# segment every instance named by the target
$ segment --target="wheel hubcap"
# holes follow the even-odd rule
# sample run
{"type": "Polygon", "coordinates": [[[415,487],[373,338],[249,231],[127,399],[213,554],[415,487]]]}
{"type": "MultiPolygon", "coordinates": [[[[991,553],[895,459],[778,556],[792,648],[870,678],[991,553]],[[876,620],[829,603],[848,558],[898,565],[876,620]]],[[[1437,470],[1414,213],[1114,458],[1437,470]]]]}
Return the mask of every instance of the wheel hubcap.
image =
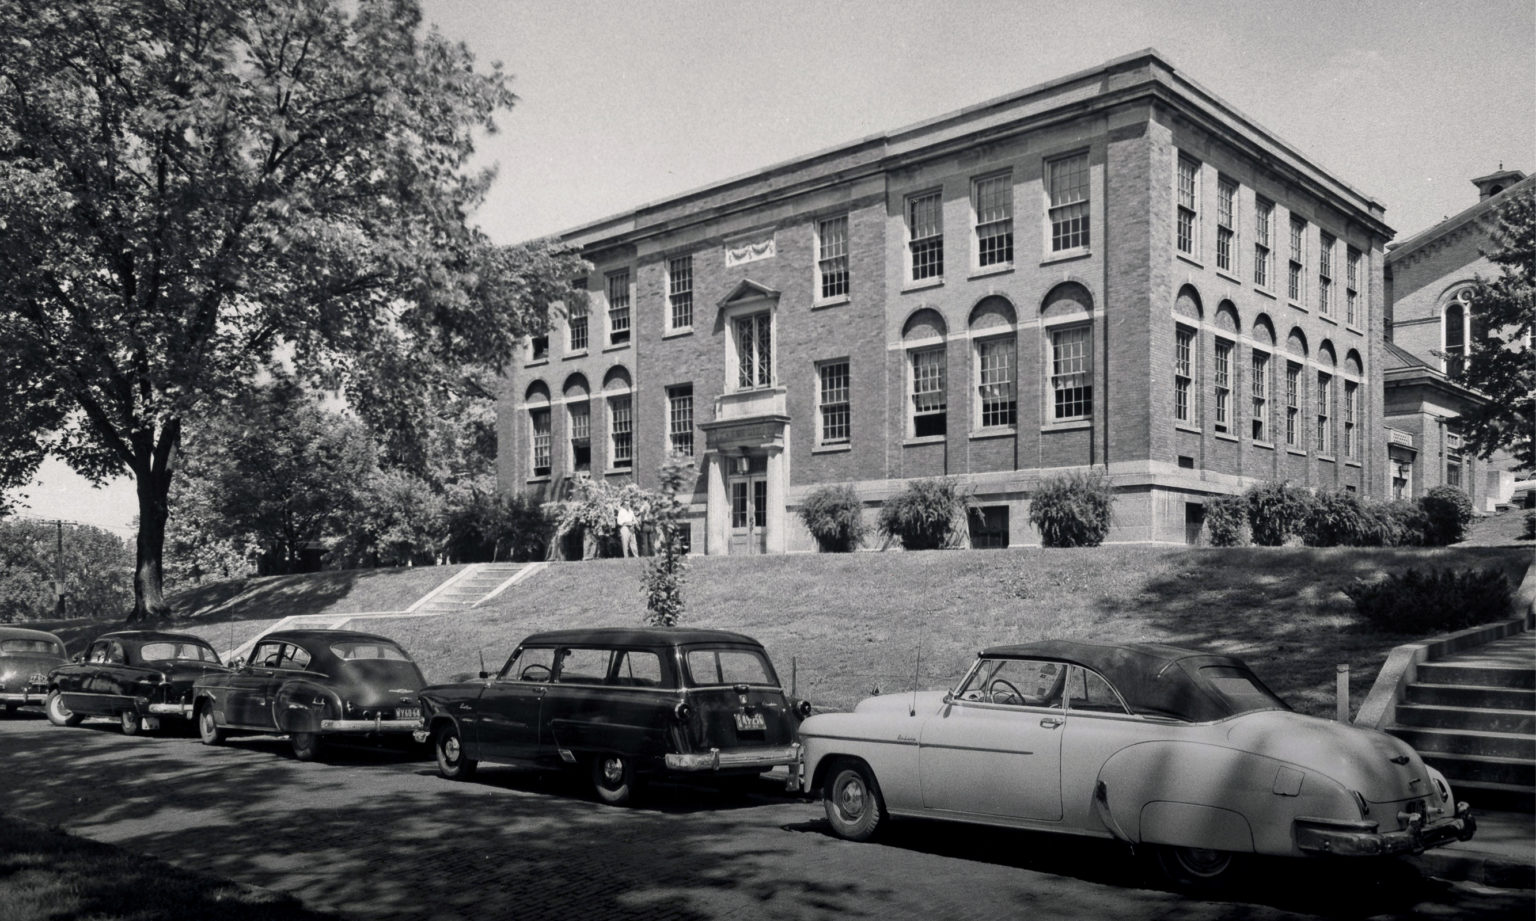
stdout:
{"type": "Polygon", "coordinates": [[[1191,873],[1203,876],[1209,876],[1218,874],[1225,870],[1230,860],[1230,856],[1222,851],[1194,848],[1181,848],[1176,853],[1180,863],[1191,873]]]}
{"type": "Polygon", "coordinates": [[[856,820],[863,814],[865,807],[865,791],[861,782],[857,779],[849,779],[839,787],[838,804],[840,811],[851,820],[856,820]]]}
{"type": "Polygon", "coordinates": [[[602,773],[604,781],[611,785],[616,785],[622,780],[623,774],[623,765],[621,760],[616,758],[606,758],[602,764],[602,773]]]}
{"type": "Polygon", "coordinates": [[[458,738],[455,736],[448,736],[443,743],[442,749],[445,760],[451,763],[457,762],[460,755],[460,747],[458,738]]]}

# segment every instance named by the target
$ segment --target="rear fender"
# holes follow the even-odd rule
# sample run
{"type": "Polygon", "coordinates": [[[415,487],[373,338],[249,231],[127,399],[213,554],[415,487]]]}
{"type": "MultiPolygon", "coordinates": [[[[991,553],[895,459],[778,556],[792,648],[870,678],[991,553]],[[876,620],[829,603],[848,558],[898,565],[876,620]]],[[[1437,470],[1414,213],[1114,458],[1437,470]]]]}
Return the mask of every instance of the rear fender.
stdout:
{"type": "Polygon", "coordinates": [[[332,691],[310,682],[292,682],[282,686],[274,697],[274,723],[283,733],[320,732],[322,720],[329,718],[340,718],[341,712],[340,700],[332,691]]]}

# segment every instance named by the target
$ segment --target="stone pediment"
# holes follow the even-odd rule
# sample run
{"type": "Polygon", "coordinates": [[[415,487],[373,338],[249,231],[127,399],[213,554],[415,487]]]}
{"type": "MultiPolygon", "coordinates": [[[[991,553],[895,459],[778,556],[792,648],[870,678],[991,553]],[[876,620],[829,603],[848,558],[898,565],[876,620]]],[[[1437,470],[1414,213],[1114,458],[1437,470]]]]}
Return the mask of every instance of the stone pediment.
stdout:
{"type": "Polygon", "coordinates": [[[718,303],[718,309],[722,311],[738,303],[764,299],[777,300],[780,296],[781,292],[748,279],[743,279],[722,299],[718,303]]]}

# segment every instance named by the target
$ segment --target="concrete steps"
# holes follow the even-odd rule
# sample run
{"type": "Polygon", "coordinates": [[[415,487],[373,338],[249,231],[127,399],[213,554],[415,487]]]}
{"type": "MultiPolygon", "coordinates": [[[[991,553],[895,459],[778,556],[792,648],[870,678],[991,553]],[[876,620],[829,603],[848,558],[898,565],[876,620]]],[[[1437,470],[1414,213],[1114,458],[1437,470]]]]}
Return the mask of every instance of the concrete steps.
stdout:
{"type": "Polygon", "coordinates": [[[415,614],[440,614],[464,610],[486,599],[514,580],[525,574],[531,564],[512,563],[476,564],[467,568],[461,576],[447,583],[412,609],[415,614]]]}
{"type": "Polygon", "coordinates": [[[1509,809],[1529,813],[1536,809],[1536,633],[1528,631],[1418,666],[1388,731],[1412,745],[1428,763],[1444,772],[1460,799],[1466,799],[1476,809],[1509,809]]]}

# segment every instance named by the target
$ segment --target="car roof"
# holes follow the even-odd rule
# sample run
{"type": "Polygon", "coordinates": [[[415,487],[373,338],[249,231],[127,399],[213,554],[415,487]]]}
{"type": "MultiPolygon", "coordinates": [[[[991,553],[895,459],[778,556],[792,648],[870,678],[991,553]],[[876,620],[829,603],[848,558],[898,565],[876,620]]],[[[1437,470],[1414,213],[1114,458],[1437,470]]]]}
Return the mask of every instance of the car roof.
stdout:
{"type": "Polygon", "coordinates": [[[1151,674],[1158,674],[1168,665],[1178,663],[1205,665],[1216,664],[1247,668],[1245,664],[1235,657],[1169,645],[1148,643],[1109,643],[1074,640],[1045,640],[1031,643],[990,647],[980,654],[991,657],[1047,658],[1078,663],[1105,674],[1119,673],[1132,668],[1151,674]],[[1197,663],[1185,663],[1191,659],[1207,660],[1197,663]]]}
{"type": "Polygon", "coordinates": [[[196,635],[152,630],[131,630],[129,631],[116,631],[99,635],[93,639],[92,643],[107,639],[140,643],[153,642],[194,642],[212,647],[208,641],[196,635]]]}
{"type": "Polygon", "coordinates": [[[520,645],[577,645],[590,644],[616,646],[672,646],[717,643],[743,644],[761,648],[761,643],[743,634],[721,630],[697,628],[655,627],[611,627],[604,628],[570,629],[536,633],[525,638],[520,645]]]}
{"type": "Polygon", "coordinates": [[[8,626],[0,626],[0,639],[48,639],[62,644],[60,638],[51,632],[27,628],[8,626]]]}
{"type": "Polygon", "coordinates": [[[375,634],[346,630],[324,629],[300,629],[276,631],[263,635],[257,642],[273,641],[320,642],[327,643],[346,640],[381,642],[398,645],[394,640],[375,634]]]}

